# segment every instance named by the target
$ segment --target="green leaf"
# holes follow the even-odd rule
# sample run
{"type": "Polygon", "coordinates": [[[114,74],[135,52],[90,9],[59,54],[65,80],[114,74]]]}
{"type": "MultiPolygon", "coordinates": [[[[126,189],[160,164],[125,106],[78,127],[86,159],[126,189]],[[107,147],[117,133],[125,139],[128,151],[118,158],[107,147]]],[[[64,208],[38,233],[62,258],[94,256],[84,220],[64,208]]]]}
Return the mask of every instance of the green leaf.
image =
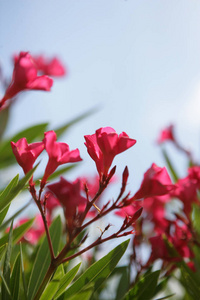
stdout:
{"type": "Polygon", "coordinates": [[[0,197],[0,212],[3,211],[4,208],[8,205],[5,201],[4,199],[6,199],[14,188],[17,186],[19,179],[19,175],[16,175],[7,186],[2,192],[1,190],[0,197]]]}
{"type": "Polygon", "coordinates": [[[0,247],[0,261],[2,257],[7,246],[7,244],[4,244],[4,245],[0,247]]]}
{"type": "Polygon", "coordinates": [[[19,298],[20,279],[20,268],[21,264],[20,253],[19,253],[15,261],[12,272],[11,276],[10,285],[10,286],[12,297],[14,300],[18,300],[19,298]]]}
{"type": "Polygon", "coordinates": [[[7,107],[0,112],[0,139],[1,139],[7,126],[7,125],[9,118],[9,114],[10,110],[9,109],[10,107],[9,106],[7,107]]]}
{"type": "MultiPolygon", "coordinates": [[[[87,300],[91,299],[91,297],[93,293],[94,289],[93,291],[93,286],[91,283],[89,287],[88,285],[88,287],[77,294],[69,298],[69,299],[70,300],[87,300]]],[[[67,299],[68,299],[68,298],[64,298],[67,299]]]]}
{"type": "Polygon", "coordinates": [[[57,137],[59,137],[67,130],[73,125],[77,123],[86,118],[98,110],[96,108],[94,109],[95,108],[91,109],[82,114],[68,122],[62,126],[54,130],[56,133],[57,137]]]}
{"type": "MultiPolygon", "coordinates": [[[[29,206],[31,202],[29,202],[26,204],[14,214],[8,219],[0,226],[0,231],[8,227],[12,220],[13,220],[20,214],[29,206]]],[[[3,211],[4,213],[4,210],[8,210],[9,206],[7,206],[3,211]]],[[[1,216],[1,212],[0,214],[1,216]]]]}
{"type": "MultiPolygon", "coordinates": [[[[9,299],[11,298],[11,293],[6,281],[1,270],[0,271],[0,276],[2,279],[2,283],[4,286],[7,293],[10,298],[9,299]]],[[[1,298],[2,300],[4,299],[2,298],[1,298]]]]}
{"type": "Polygon", "coordinates": [[[116,299],[114,300],[121,300],[127,292],[129,288],[129,271],[127,267],[122,269],[121,270],[121,276],[118,286],[116,295],[116,299]]]}
{"type": "MultiPolygon", "coordinates": [[[[13,230],[13,242],[15,243],[19,241],[20,239],[24,234],[31,226],[33,224],[34,218],[24,223],[18,227],[13,230]]],[[[5,234],[4,235],[1,239],[0,237],[0,247],[7,243],[9,238],[9,233],[5,234]]]]}
{"type": "Polygon", "coordinates": [[[0,195],[0,212],[11,203],[11,202],[23,189],[32,176],[38,165],[38,164],[31,170],[18,182],[18,175],[14,178],[13,179],[3,192],[0,195]]]}
{"type": "MultiPolygon", "coordinates": [[[[6,206],[0,213],[0,224],[1,225],[6,216],[9,209],[10,205],[6,206]]],[[[1,226],[0,226],[0,230],[1,230],[1,226]]]]}
{"type": "Polygon", "coordinates": [[[200,208],[197,204],[193,204],[192,219],[193,225],[198,234],[200,234],[200,208]]]}
{"type": "Polygon", "coordinates": [[[60,265],[57,269],[54,275],[52,280],[49,282],[42,294],[40,298],[40,300],[50,300],[54,299],[54,296],[60,284],[60,280],[64,275],[64,270],[63,265],[60,265]]]}
{"type": "Polygon", "coordinates": [[[198,275],[191,270],[185,262],[180,256],[176,249],[175,249],[173,244],[168,241],[166,236],[163,236],[165,242],[168,249],[169,254],[170,253],[172,257],[177,257],[180,259],[178,260],[177,260],[176,264],[180,269],[181,270],[183,286],[184,286],[189,295],[193,297],[193,300],[197,300],[200,298],[198,298],[200,294],[200,279],[198,275]]]}
{"type": "MultiPolygon", "coordinates": [[[[3,276],[7,285],[10,291],[10,261],[12,249],[12,246],[13,224],[12,222],[9,233],[8,242],[7,251],[6,251],[4,264],[3,271],[3,276]]],[[[10,300],[10,296],[6,286],[4,283],[4,281],[2,281],[2,299],[6,300],[10,300]]]]}
{"type": "Polygon", "coordinates": [[[134,286],[125,297],[124,300],[133,300],[131,299],[140,300],[150,300],[155,294],[157,284],[160,272],[161,271],[156,271],[149,274],[143,276],[134,286]]]}
{"type": "Polygon", "coordinates": [[[198,281],[195,280],[194,276],[192,276],[190,271],[188,270],[182,265],[181,268],[182,279],[183,285],[188,293],[189,295],[193,297],[193,300],[199,300],[200,291],[200,287],[198,281]]]}
{"type": "Polygon", "coordinates": [[[20,249],[21,265],[22,276],[23,286],[23,290],[25,299],[28,300],[27,293],[27,286],[26,282],[24,268],[23,259],[22,246],[20,242],[20,249]]]}
{"type": "Polygon", "coordinates": [[[171,174],[174,181],[175,182],[177,182],[179,178],[179,177],[169,157],[165,149],[162,149],[162,153],[166,162],[167,166],[170,171],[171,174]]]}
{"type": "Polygon", "coordinates": [[[10,143],[11,141],[16,142],[20,139],[25,137],[29,143],[33,142],[37,137],[44,133],[48,125],[48,123],[42,123],[44,124],[40,124],[32,126],[21,131],[0,144],[0,154],[1,160],[9,159],[12,158],[16,161],[14,156],[12,150],[10,143]]]}
{"type": "Polygon", "coordinates": [[[80,267],[81,263],[80,263],[77,265],[64,275],[64,276],[60,281],[59,287],[54,297],[55,297],[56,300],[59,296],[60,296],[65,292],[66,288],[71,282],[74,278],[78,271],[80,267]]]}
{"type": "Polygon", "coordinates": [[[81,292],[88,287],[91,287],[90,284],[94,284],[94,291],[96,291],[106,279],[108,277],[115,267],[124,253],[128,245],[129,241],[129,239],[118,246],[98,261],[96,262],[81,275],[75,282],[65,293],[65,299],[67,299],[81,292]]]}
{"type": "MultiPolygon", "coordinates": [[[[47,271],[51,261],[49,248],[48,243],[46,236],[45,237],[38,251],[32,270],[29,282],[28,289],[28,298],[29,300],[33,299],[33,298],[37,291],[47,271]]],[[[50,227],[50,230],[49,230],[53,247],[54,253],[57,254],[61,236],[62,225],[60,217],[57,217],[54,221],[50,227]]]]}

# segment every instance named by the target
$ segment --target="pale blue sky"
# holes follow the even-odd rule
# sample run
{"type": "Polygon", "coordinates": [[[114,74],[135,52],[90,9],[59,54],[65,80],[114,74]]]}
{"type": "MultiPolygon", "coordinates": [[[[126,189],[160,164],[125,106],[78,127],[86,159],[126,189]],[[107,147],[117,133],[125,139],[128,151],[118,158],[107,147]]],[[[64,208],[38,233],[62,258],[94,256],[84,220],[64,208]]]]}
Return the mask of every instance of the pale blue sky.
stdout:
{"type": "Polygon", "coordinates": [[[74,128],[63,140],[69,144],[71,148],[78,147],[85,162],[76,174],[82,175],[86,169],[95,174],[95,167],[86,152],[83,135],[92,133],[100,127],[111,126],[119,133],[124,130],[133,138],[137,139],[137,144],[131,149],[116,159],[119,173],[127,163],[130,169],[130,176],[129,185],[131,190],[135,191],[142,178],[143,174],[152,162],[163,165],[160,153],[154,142],[161,128],[173,123],[177,125],[177,133],[181,142],[195,148],[197,158],[199,154],[200,118],[199,119],[200,100],[200,2],[195,0],[136,0],[119,1],[115,0],[70,0],[48,1],[44,0],[22,1],[0,0],[0,60],[7,75],[11,75],[12,69],[10,58],[12,54],[21,51],[29,51],[33,54],[39,54],[43,53],[50,57],[56,55],[62,59],[68,67],[69,73],[68,78],[56,79],[51,93],[37,92],[26,93],[16,105],[12,113],[12,122],[7,133],[13,133],[23,128],[40,122],[49,121],[53,126],[62,124],[71,118],[97,105],[102,106],[100,111],[74,128]]]}

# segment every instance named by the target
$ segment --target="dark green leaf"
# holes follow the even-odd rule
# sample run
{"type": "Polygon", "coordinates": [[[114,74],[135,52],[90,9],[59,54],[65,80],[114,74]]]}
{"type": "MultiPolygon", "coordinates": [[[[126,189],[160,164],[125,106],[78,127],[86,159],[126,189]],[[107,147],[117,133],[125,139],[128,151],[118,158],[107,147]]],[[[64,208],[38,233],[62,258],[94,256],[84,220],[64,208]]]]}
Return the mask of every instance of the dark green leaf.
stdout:
{"type": "MultiPolygon", "coordinates": [[[[2,283],[4,286],[7,293],[9,297],[8,299],[11,299],[11,293],[6,281],[4,277],[2,272],[1,271],[0,269],[0,276],[2,279],[2,283]]],[[[1,298],[2,300],[4,299],[2,298],[1,298]]]]}
{"type": "Polygon", "coordinates": [[[1,139],[7,126],[7,125],[9,118],[9,109],[10,107],[9,106],[5,108],[6,109],[1,110],[0,115],[0,139],[1,139]]]}
{"type": "Polygon", "coordinates": [[[0,247],[0,260],[1,260],[5,250],[7,246],[7,244],[4,244],[4,245],[0,247]]]}
{"type": "Polygon", "coordinates": [[[30,179],[32,176],[38,165],[38,164],[31,170],[16,184],[18,180],[18,175],[14,178],[6,188],[0,195],[0,212],[11,203],[11,202],[24,188],[26,184],[30,179]],[[10,186],[12,183],[12,187],[10,189],[10,186]]]}
{"type": "Polygon", "coordinates": [[[21,267],[20,253],[19,253],[14,264],[11,276],[10,285],[10,286],[12,297],[14,300],[18,300],[19,298],[20,279],[20,265],[21,267]]]}
{"type": "Polygon", "coordinates": [[[200,208],[197,204],[193,204],[193,208],[192,217],[193,225],[198,234],[200,234],[200,208]]]}
{"type": "MultiPolygon", "coordinates": [[[[8,199],[7,198],[11,193],[12,190],[17,186],[19,179],[19,175],[16,175],[7,186],[2,192],[1,190],[0,197],[0,211],[1,213],[4,209],[4,208],[8,206],[8,205],[5,201],[4,199],[8,199]]],[[[5,212],[6,211],[4,211],[3,216],[5,212]]]]}
{"type": "Polygon", "coordinates": [[[25,299],[28,300],[27,293],[27,286],[26,282],[24,269],[23,258],[22,247],[20,242],[20,249],[21,265],[22,276],[23,286],[23,290],[25,299]]]}
{"type": "Polygon", "coordinates": [[[157,284],[160,272],[161,271],[156,271],[149,274],[143,276],[134,286],[125,297],[124,300],[133,300],[131,299],[140,300],[150,300],[155,294],[157,284]]]}
{"type": "Polygon", "coordinates": [[[129,271],[127,267],[123,269],[122,269],[121,273],[121,277],[118,285],[116,296],[116,300],[120,300],[124,297],[127,292],[129,288],[129,271]]]}
{"type": "MultiPolygon", "coordinates": [[[[7,250],[5,256],[5,258],[3,270],[3,276],[10,291],[10,269],[11,271],[10,265],[10,261],[12,249],[13,230],[13,224],[12,222],[10,229],[8,239],[8,243],[7,250]]],[[[4,285],[4,281],[2,281],[2,299],[6,300],[10,300],[10,295],[5,284],[4,285]]]]}
{"type": "MultiPolygon", "coordinates": [[[[29,300],[33,299],[33,298],[37,291],[47,271],[51,261],[49,248],[46,236],[45,237],[38,251],[32,270],[29,282],[28,289],[28,298],[29,300]]],[[[50,234],[53,247],[55,253],[57,254],[61,236],[62,224],[60,218],[61,217],[59,217],[55,219],[50,228],[50,234]]]]}
{"type": "MultiPolygon", "coordinates": [[[[0,213],[0,224],[1,225],[6,216],[9,209],[10,205],[6,206],[0,213]]],[[[0,226],[0,230],[1,230],[1,226],[0,226]]]]}
{"type": "Polygon", "coordinates": [[[124,242],[118,246],[101,259],[100,260],[96,262],[81,275],[75,282],[65,293],[65,299],[67,299],[81,292],[89,287],[92,287],[89,285],[94,284],[94,291],[96,291],[106,279],[110,274],[113,270],[124,253],[128,245],[129,241],[129,240],[124,242]]]}

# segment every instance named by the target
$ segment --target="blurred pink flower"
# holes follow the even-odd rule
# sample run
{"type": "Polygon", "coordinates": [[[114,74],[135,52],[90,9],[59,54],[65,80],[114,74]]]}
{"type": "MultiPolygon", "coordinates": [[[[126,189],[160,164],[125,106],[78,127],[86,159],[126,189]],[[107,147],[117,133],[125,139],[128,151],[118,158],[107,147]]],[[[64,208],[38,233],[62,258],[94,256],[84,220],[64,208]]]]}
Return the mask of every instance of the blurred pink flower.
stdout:
{"type": "Polygon", "coordinates": [[[140,199],[149,197],[162,195],[166,194],[173,189],[173,185],[170,178],[168,173],[165,167],[162,168],[157,166],[154,162],[151,167],[148,169],[144,175],[144,178],[139,189],[136,193],[133,198],[136,199],[140,199]]]}
{"type": "Polygon", "coordinates": [[[33,59],[35,63],[37,68],[42,74],[56,77],[60,77],[65,75],[66,74],[66,70],[65,68],[59,59],[55,57],[51,59],[47,59],[42,55],[38,56],[33,56],[33,59]]]}
{"type": "Polygon", "coordinates": [[[157,141],[158,144],[160,144],[166,141],[173,141],[173,142],[175,141],[174,134],[174,125],[171,125],[167,127],[161,131],[159,137],[157,141]]]}
{"type": "Polygon", "coordinates": [[[53,84],[53,80],[47,76],[46,75],[42,76],[37,76],[37,68],[31,56],[28,52],[20,52],[19,57],[15,59],[15,63],[12,78],[12,80],[6,91],[4,96],[0,102],[0,108],[4,105],[5,101],[11,98],[12,98],[18,93],[24,90],[39,90],[50,91],[51,88],[53,84]]]}
{"type": "Polygon", "coordinates": [[[73,230],[74,226],[77,226],[76,222],[80,215],[85,209],[87,201],[86,198],[81,195],[82,191],[81,187],[81,183],[79,179],[75,180],[74,182],[70,182],[66,180],[62,177],[60,177],[60,181],[56,183],[48,185],[47,188],[54,194],[61,204],[64,210],[65,217],[66,219],[67,227],[69,231],[73,230]]]}

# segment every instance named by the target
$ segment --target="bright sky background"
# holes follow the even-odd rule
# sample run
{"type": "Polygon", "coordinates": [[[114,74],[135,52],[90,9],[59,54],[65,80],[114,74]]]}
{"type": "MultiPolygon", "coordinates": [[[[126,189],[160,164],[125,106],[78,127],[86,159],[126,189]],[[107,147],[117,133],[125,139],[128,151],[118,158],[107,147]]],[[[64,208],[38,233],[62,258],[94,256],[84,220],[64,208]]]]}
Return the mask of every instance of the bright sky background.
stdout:
{"type": "MultiPolygon", "coordinates": [[[[40,122],[49,121],[52,129],[85,111],[96,106],[101,106],[100,111],[73,128],[61,141],[69,143],[71,149],[78,147],[85,161],[75,175],[84,175],[85,169],[92,174],[96,172],[94,164],[87,154],[82,137],[86,134],[93,134],[98,127],[111,126],[119,133],[125,131],[131,137],[137,139],[137,144],[126,152],[117,157],[115,161],[120,173],[127,163],[130,173],[129,186],[132,191],[136,191],[144,173],[153,161],[162,167],[164,164],[159,149],[154,143],[161,128],[173,123],[177,126],[177,136],[184,145],[194,148],[196,157],[200,155],[199,149],[200,123],[199,111],[200,107],[200,2],[196,0],[125,0],[62,0],[54,1],[46,0],[22,1],[0,0],[0,61],[7,76],[11,76],[12,71],[11,54],[29,50],[32,55],[44,54],[50,57],[56,55],[65,63],[68,69],[68,76],[64,79],[56,79],[51,93],[39,92],[27,92],[15,106],[12,112],[12,122],[8,130],[8,134],[13,134],[26,126],[30,126],[40,122]]],[[[182,163],[183,159],[179,161],[177,156],[176,162],[182,163]]],[[[181,164],[177,167],[183,171],[181,164]]],[[[170,148],[171,153],[175,152],[170,148]]]]}

